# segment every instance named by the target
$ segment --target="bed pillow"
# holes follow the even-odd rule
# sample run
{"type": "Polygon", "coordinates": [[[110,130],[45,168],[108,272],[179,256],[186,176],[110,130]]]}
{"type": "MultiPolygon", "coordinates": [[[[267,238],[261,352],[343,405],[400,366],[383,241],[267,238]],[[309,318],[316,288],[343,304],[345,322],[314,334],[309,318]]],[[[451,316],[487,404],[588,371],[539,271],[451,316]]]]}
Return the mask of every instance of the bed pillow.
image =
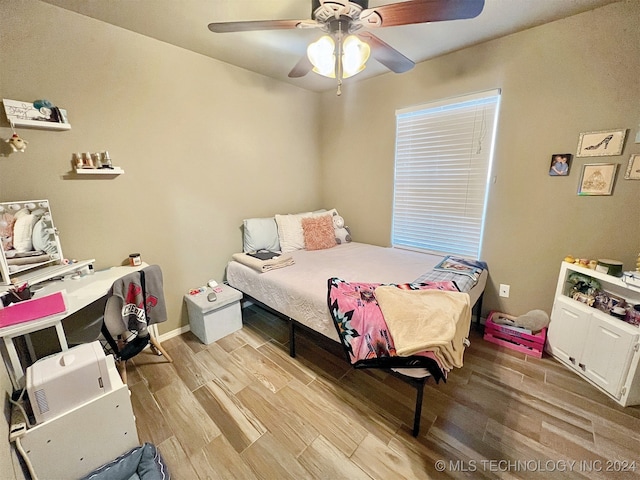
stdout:
{"type": "Polygon", "coordinates": [[[332,215],[326,214],[307,218],[303,218],[301,222],[303,230],[305,249],[310,250],[318,250],[331,248],[337,245],[336,241],[332,215]]]}
{"type": "Polygon", "coordinates": [[[276,221],[272,216],[268,218],[257,218],[245,219],[243,222],[243,252],[255,252],[261,250],[276,251],[280,251],[280,246],[276,221]]]}
{"type": "Polygon", "coordinates": [[[305,213],[282,215],[275,215],[275,220],[277,225],[278,235],[282,253],[291,252],[305,248],[304,235],[301,222],[303,218],[307,218],[313,215],[310,211],[305,213]]]}

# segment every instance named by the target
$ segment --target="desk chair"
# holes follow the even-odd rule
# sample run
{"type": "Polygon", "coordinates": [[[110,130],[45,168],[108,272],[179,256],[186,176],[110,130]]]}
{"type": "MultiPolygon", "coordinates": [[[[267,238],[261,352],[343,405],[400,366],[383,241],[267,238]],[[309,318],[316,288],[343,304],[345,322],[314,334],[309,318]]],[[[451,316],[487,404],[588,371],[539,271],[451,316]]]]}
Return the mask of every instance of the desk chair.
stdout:
{"type": "Polygon", "coordinates": [[[107,296],[101,332],[113,352],[123,382],[127,383],[126,362],[142,351],[149,344],[153,352],[164,357],[170,363],[174,362],[156,339],[152,335],[148,328],[150,325],[166,321],[167,317],[162,284],[162,273],[160,267],[156,265],[152,265],[127,275],[115,281],[107,296]]]}

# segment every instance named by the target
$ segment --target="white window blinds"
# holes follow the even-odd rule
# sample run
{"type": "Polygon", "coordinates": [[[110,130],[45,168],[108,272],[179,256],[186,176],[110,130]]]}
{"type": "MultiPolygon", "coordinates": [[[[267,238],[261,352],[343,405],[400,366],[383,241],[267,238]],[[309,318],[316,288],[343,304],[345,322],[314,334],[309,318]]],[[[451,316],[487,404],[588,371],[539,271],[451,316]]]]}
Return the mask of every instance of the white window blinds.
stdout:
{"type": "Polygon", "coordinates": [[[499,106],[500,90],[493,90],[396,111],[396,147],[392,242],[394,246],[469,257],[480,258],[485,211],[499,106]]]}

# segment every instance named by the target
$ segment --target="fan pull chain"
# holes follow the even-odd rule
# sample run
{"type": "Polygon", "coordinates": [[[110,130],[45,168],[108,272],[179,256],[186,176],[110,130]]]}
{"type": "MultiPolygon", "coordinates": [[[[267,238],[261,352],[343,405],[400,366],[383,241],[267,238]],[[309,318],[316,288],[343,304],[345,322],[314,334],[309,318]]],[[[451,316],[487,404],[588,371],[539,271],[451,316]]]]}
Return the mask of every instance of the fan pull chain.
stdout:
{"type": "Polygon", "coordinates": [[[341,21],[338,25],[338,33],[336,45],[337,53],[335,57],[336,59],[336,68],[338,83],[336,95],[340,97],[342,93],[343,73],[343,42],[342,25],[341,21]]]}

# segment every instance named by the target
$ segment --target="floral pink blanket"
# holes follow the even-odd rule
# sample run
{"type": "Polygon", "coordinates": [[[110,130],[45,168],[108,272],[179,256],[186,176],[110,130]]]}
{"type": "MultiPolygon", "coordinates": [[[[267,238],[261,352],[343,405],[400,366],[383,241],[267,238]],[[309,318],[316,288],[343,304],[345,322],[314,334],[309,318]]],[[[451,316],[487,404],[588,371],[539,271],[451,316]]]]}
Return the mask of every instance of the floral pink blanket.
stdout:
{"type": "MultiPolygon", "coordinates": [[[[359,283],[347,282],[338,278],[331,278],[328,282],[328,303],[331,316],[350,363],[356,367],[364,368],[373,367],[399,368],[406,367],[419,367],[428,368],[436,381],[446,377],[446,372],[441,368],[432,352],[424,352],[408,357],[398,357],[384,317],[374,295],[375,288],[384,284],[374,283],[359,283]]],[[[396,284],[397,288],[413,290],[436,289],[450,291],[459,291],[454,282],[450,281],[407,284],[396,284]]]]}

